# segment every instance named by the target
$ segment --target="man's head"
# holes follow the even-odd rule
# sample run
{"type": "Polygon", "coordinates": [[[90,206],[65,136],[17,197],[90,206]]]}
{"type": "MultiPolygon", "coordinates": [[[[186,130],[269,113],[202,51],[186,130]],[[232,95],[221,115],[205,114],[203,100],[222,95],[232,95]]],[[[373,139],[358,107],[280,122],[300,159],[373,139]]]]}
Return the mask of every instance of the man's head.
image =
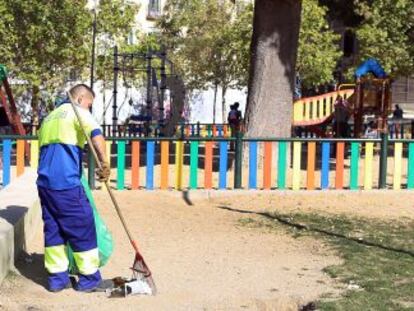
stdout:
{"type": "Polygon", "coordinates": [[[92,106],[95,95],[94,91],[88,86],[85,84],[77,84],[69,90],[69,92],[73,100],[82,107],[86,109],[88,109],[92,106]]]}
{"type": "Polygon", "coordinates": [[[240,104],[237,102],[235,102],[233,106],[234,106],[235,109],[238,109],[240,104]]]}

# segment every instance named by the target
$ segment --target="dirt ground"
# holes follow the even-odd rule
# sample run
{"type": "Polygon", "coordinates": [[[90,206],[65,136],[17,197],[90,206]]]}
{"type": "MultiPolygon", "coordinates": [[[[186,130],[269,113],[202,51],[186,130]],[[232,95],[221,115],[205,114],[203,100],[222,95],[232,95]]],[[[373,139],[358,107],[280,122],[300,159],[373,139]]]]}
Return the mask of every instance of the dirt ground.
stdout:
{"type": "MultiPolygon", "coordinates": [[[[287,236],[279,236],[258,230],[239,226],[238,221],[244,215],[219,208],[207,200],[197,200],[192,203],[168,192],[148,192],[124,191],[117,194],[133,232],[139,239],[142,250],[154,274],[159,293],[156,297],[131,297],[127,299],[108,299],[102,294],[79,294],[69,289],[59,294],[51,294],[44,289],[45,277],[42,266],[42,242],[41,233],[29,247],[28,252],[32,254],[20,261],[18,267],[19,273],[5,281],[1,289],[1,305],[4,310],[109,310],[121,305],[124,310],[203,310],[262,309],[266,306],[271,309],[296,309],[299,304],[315,299],[321,294],[335,290],[335,284],[320,271],[325,266],[337,263],[338,259],[332,255],[325,256],[327,251],[319,241],[299,242],[287,236]]],[[[103,270],[104,277],[128,276],[133,253],[104,192],[96,192],[96,200],[103,216],[114,235],[116,247],[113,259],[103,270]]]]}
{"type": "MultiPolygon", "coordinates": [[[[269,211],[297,211],[327,213],[340,213],[384,219],[403,218],[414,219],[413,195],[407,192],[372,192],[349,194],[326,192],[299,194],[252,192],[244,195],[234,194],[222,197],[207,198],[205,192],[187,196],[179,192],[118,191],[117,196],[134,235],[138,238],[143,254],[152,270],[159,292],[155,297],[134,296],[127,298],[106,298],[103,293],[82,294],[69,289],[57,294],[49,293],[45,288],[45,274],[43,268],[43,253],[41,227],[36,238],[28,247],[28,255],[22,257],[17,266],[18,271],[6,279],[0,289],[0,310],[119,310],[224,310],[297,310],[300,305],[313,301],[325,293],[338,294],[343,287],[325,274],[322,269],[327,266],[340,263],[340,259],[319,240],[308,238],[295,239],[288,235],[240,225],[240,219],[259,217],[254,212],[269,211]]],[[[128,268],[133,258],[133,253],[107,196],[103,191],[95,191],[95,198],[101,214],[112,231],[115,241],[115,252],[111,261],[102,271],[105,278],[130,275],[128,268]]]]}

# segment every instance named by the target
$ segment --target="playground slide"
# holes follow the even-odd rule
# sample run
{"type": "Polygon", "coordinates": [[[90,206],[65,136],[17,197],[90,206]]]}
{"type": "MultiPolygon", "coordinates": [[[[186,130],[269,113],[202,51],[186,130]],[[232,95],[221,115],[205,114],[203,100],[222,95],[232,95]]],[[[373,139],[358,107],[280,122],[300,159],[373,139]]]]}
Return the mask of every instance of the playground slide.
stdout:
{"type": "Polygon", "coordinates": [[[334,104],[337,97],[339,95],[349,100],[354,92],[353,88],[345,90],[341,90],[327,93],[322,95],[305,98],[303,98],[294,102],[293,115],[293,126],[303,128],[308,131],[313,132],[320,137],[326,137],[325,126],[332,122],[334,109],[334,104]]]}
{"type": "Polygon", "coordinates": [[[10,125],[12,128],[14,134],[22,135],[26,134],[25,130],[21,122],[21,119],[16,106],[11,88],[7,78],[7,71],[4,65],[0,65],[0,108],[1,112],[0,113],[1,117],[0,124],[5,125],[10,125]]]}

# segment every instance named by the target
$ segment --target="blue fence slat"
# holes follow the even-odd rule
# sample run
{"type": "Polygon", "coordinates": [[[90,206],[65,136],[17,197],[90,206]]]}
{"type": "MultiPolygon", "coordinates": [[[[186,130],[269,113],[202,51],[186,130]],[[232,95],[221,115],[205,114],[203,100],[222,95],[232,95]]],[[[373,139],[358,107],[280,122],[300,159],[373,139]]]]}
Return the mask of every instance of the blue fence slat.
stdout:
{"type": "Polygon", "coordinates": [[[223,126],[219,125],[221,126],[217,126],[218,130],[218,136],[221,137],[223,136],[223,126]]]}
{"type": "Polygon", "coordinates": [[[4,140],[3,141],[3,156],[2,160],[3,164],[3,178],[2,176],[3,182],[3,187],[8,185],[10,183],[10,179],[11,173],[10,175],[11,167],[11,152],[12,144],[11,140],[7,139],[6,139],[4,140]]]}
{"type": "Polygon", "coordinates": [[[228,143],[225,141],[221,142],[220,143],[220,152],[219,171],[219,189],[226,189],[227,185],[227,171],[228,153],[227,155],[228,143]]]}
{"type": "Polygon", "coordinates": [[[322,161],[321,180],[321,189],[325,189],[329,188],[329,177],[330,147],[330,143],[328,142],[323,142],[322,145],[322,161]]]}
{"type": "Polygon", "coordinates": [[[154,156],[155,142],[153,141],[148,141],[147,143],[147,147],[146,168],[146,189],[149,190],[153,190],[154,188],[154,156]]]}
{"type": "Polygon", "coordinates": [[[195,136],[195,126],[193,123],[191,126],[191,136],[195,136]]]}
{"type": "Polygon", "coordinates": [[[257,146],[258,146],[257,142],[250,142],[249,145],[249,188],[252,189],[257,189],[257,146]]]}

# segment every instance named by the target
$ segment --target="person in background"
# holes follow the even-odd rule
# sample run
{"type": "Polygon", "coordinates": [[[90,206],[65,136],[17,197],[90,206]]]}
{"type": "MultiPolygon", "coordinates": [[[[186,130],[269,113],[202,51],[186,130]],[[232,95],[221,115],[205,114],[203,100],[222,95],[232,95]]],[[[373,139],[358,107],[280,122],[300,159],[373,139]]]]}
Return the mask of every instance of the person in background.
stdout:
{"type": "Polygon", "coordinates": [[[403,111],[398,104],[396,105],[395,106],[395,110],[393,112],[393,118],[396,119],[403,119],[403,113],[404,113],[403,111]]]}
{"type": "Polygon", "coordinates": [[[236,136],[237,133],[240,129],[240,125],[242,117],[241,115],[241,111],[239,109],[238,111],[239,105],[239,103],[237,102],[230,106],[230,111],[229,111],[227,120],[231,128],[232,132],[232,136],[236,136]]]}
{"type": "Polygon", "coordinates": [[[343,96],[338,95],[335,102],[334,109],[334,120],[333,125],[336,139],[337,138],[346,138],[348,135],[348,123],[350,115],[350,112],[347,103],[342,97],[343,96]]]}
{"type": "Polygon", "coordinates": [[[378,130],[377,125],[374,121],[370,121],[368,124],[367,128],[366,128],[364,136],[368,139],[374,139],[378,138],[378,130]]]}
{"type": "MultiPolygon", "coordinates": [[[[231,130],[231,135],[232,137],[236,137],[240,130],[240,127],[242,118],[241,111],[237,108],[239,108],[239,104],[240,103],[236,102],[234,104],[230,106],[230,111],[229,111],[227,120],[231,130]]],[[[234,144],[233,141],[230,145],[230,149],[234,151],[234,144]]]]}
{"type": "Polygon", "coordinates": [[[392,122],[393,121],[391,128],[391,134],[393,138],[395,134],[395,138],[397,138],[400,132],[401,127],[401,123],[403,119],[403,115],[404,113],[403,111],[397,103],[393,112],[392,122]]]}

